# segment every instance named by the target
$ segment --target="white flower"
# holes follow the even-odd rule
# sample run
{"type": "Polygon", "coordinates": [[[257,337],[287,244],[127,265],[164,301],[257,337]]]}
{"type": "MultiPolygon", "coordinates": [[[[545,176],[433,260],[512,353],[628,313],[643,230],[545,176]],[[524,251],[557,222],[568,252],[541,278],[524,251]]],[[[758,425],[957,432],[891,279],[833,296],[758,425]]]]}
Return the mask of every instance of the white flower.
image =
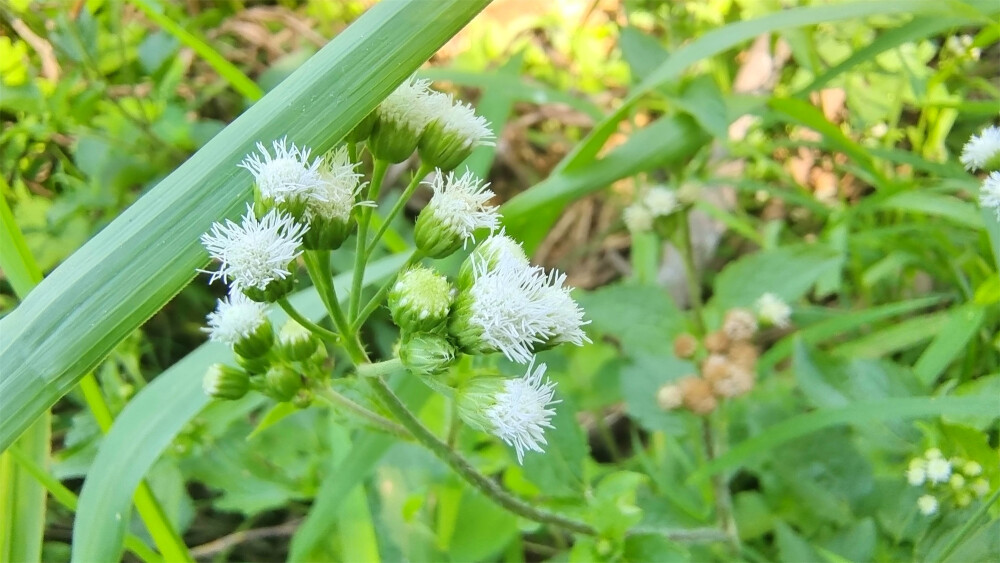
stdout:
{"type": "Polygon", "coordinates": [[[379,119],[397,124],[417,136],[443,111],[446,102],[450,105],[450,100],[444,95],[430,90],[430,81],[411,77],[405,81],[383,100],[376,110],[379,119]]]}
{"type": "Polygon", "coordinates": [[[656,397],[658,406],[664,410],[673,410],[679,408],[683,402],[683,392],[679,385],[671,384],[666,384],[659,388],[656,397]]]}
{"type": "Polygon", "coordinates": [[[974,461],[969,461],[963,464],[962,471],[966,476],[971,477],[976,477],[982,474],[983,469],[981,465],[974,461]]]}
{"type": "Polygon", "coordinates": [[[495,404],[485,411],[486,419],[491,423],[493,433],[507,444],[515,448],[519,464],[523,462],[524,451],[528,450],[543,452],[542,446],[547,443],[544,437],[544,429],[553,427],[550,420],[556,412],[548,406],[561,402],[553,400],[555,384],[547,379],[542,381],[547,366],[543,363],[534,368],[530,364],[524,377],[505,381],[504,389],[495,396],[495,404]]]}
{"type": "Polygon", "coordinates": [[[941,457],[935,457],[928,460],[926,467],[926,473],[927,479],[933,483],[942,483],[948,481],[952,471],[951,463],[947,460],[941,457]]]}
{"type": "Polygon", "coordinates": [[[938,512],[939,505],[938,501],[933,495],[924,495],[919,497],[917,501],[918,508],[921,514],[925,516],[931,516],[938,512]]]}
{"type": "Polygon", "coordinates": [[[985,208],[993,208],[996,212],[998,220],[1000,220],[1000,171],[996,171],[990,173],[983,183],[980,190],[980,205],[985,208]]]}
{"type": "Polygon", "coordinates": [[[475,110],[471,105],[453,101],[450,95],[442,94],[437,94],[446,98],[449,104],[437,106],[438,112],[436,118],[444,134],[453,134],[464,140],[466,148],[473,148],[477,146],[492,146],[494,135],[487,120],[483,117],[476,114],[475,110]]]}
{"type": "Polygon", "coordinates": [[[346,147],[342,146],[322,160],[319,170],[319,181],[307,201],[306,216],[309,221],[314,217],[332,220],[347,221],[353,208],[356,204],[356,196],[364,186],[359,180],[364,176],[356,171],[357,164],[350,161],[346,147]]]}
{"type": "Polygon", "coordinates": [[[526,265],[514,258],[502,258],[493,264],[483,259],[475,260],[473,285],[458,297],[455,316],[458,321],[451,324],[454,329],[457,325],[457,338],[467,349],[502,352],[509,360],[528,364],[537,345],[552,345],[569,342],[579,345],[590,341],[581,329],[583,312],[568,294],[570,289],[562,286],[565,276],[556,272],[547,276],[542,268],[526,265]]]}
{"type": "Polygon", "coordinates": [[[272,143],[274,157],[261,142],[256,143],[259,153],[248,154],[239,165],[251,172],[263,198],[279,204],[291,200],[309,197],[320,184],[319,164],[320,158],[309,162],[310,149],[297,147],[294,143],[288,143],[287,138],[283,137],[272,143]]]}
{"type": "Polygon", "coordinates": [[[489,184],[484,184],[468,169],[460,178],[450,171],[446,179],[443,173],[439,170],[430,184],[434,192],[428,206],[428,211],[438,223],[439,227],[447,229],[453,236],[457,236],[466,241],[472,238],[475,230],[482,228],[495,229],[500,221],[497,207],[486,204],[495,196],[494,192],[488,189],[489,184]]]}
{"type": "Polygon", "coordinates": [[[926,472],[923,466],[914,467],[911,463],[911,467],[907,469],[906,475],[908,483],[912,486],[922,486],[926,480],[926,472]]]}
{"type": "Polygon", "coordinates": [[[756,302],[755,306],[757,310],[759,319],[764,323],[781,328],[789,327],[790,321],[791,308],[780,298],[772,293],[764,293],[756,302]]]}
{"type": "Polygon", "coordinates": [[[495,263],[501,260],[512,260],[523,267],[527,267],[530,262],[521,244],[502,231],[490,235],[478,246],[474,252],[483,259],[491,263],[495,263]]]}
{"type": "Polygon", "coordinates": [[[654,216],[650,210],[644,205],[640,203],[635,203],[625,208],[623,215],[623,220],[630,233],[639,233],[651,231],[653,224],[654,216]]]}
{"type": "Polygon", "coordinates": [[[979,136],[972,136],[963,148],[960,160],[965,166],[967,170],[983,169],[991,161],[1000,156],[1000,127],[993,126],[989,126],[982,131],[979,136]]]}
{"type": "Polygon", "coordinates": [[[209,333],[211,340],[232,345],[249,336],[267,321],[265,304],[252,301],[239,291],[231,293],[228,297],[218,300],[216,310],[207,316],[208,327],[201,330],[209,333]]]}
{"type": "Polygon", "coordinates": [[[678,200],[674,191],[663,187],[657,186],[649,189],[643,198],[643,202],[648,210],[652,213],[654,217],[666,216],[674,212],[678,207],[678,200]]]}
{"type": "Polygon", "coordinates": [[[202,234],[201,241],[212,258],[221,262],[219,269],[212,273],[211,283],[220,278],[228,278],[234,291],[252,288],[263,290],[273,281],[290,276],[289,264],[301,254],[300,242],[305,228],[288,215],[274,208],[259,221],[248,203],[247,212],[239,225],[227,219],[225,223],[214,223],[210,233],[202,234]]]}
{"type": "Polygon", "coordinates": [[[978,478],[971,483],[971,488],[974,493],[979,497],[985,496],[990,490],[989,486],[989,482],[984,478],[978,478]]]}

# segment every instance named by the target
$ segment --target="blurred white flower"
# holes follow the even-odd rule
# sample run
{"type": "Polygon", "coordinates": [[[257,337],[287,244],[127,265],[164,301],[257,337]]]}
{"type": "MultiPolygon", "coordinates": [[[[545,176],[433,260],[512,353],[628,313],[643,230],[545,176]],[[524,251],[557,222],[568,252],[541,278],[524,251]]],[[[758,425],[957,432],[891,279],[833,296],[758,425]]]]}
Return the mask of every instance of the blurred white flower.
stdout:
{"type": "Polygon", "coordinates": [[[294,143],[288,143],[286,136],[272,142],[273,156],[261,142],[256,144],[259,153],[253,153],[246,156],[239,166],[251,172],[263,198],[279,204],[296,199],[303,199],[311,195],[320,183],[319,165],[320,158],[309,162],[310,149],[297,147],[294,143]]]}
{"type": "Polygon", "coordinates": [[[941,457],[935,457],[928,460],[926,466],[926,473],[927,479],[933,483],[944,483],[948,480],[952,472],[952,467],[949,461],[941,457]]]}
{"type": "Polygon", "coordinates": [[[208,328],[202,328],[203,332],[208,332],[211,340],[227,344],[231,346],[250,336],[267,321],[265,304],[252,301],[242,293],[237,291],[218,301],[216,310],[207,316],[208,328]]]}
{"type": "Polygon", "coordinates": [[[755,306],[758,314],[758,318],[765,324],[775,326],[781,328],[787,328],[790,324],[791,308],[779,297],[772,293],[764,293],[756,302],[755,306]]]}
{"type": "Polygon", "coordinates": [[[660,186],[656,186],[649,189],[643,198],[643,202],[654,217],[666,216],[674,212],[678,207],[678,199],[676,194],[673,190],[660,186]]]}
{"type": "Polygon", "coordinates": [[[635,203],[625,208],[623,212],[623,220],[628,230],[633,234],[638,233],[647,232],[651,230],[653,225],[654,216],[650,210],[644,205],[640,203],[635,203]]]}
{"type": "Polygon", "coordinates": [[[289,264],[302,253],[301,243],[304,227],[286,214],[274,208],[258,221],[250,204],[240,225],[228,219],[223,223],[214,223],[210,232],[203,235],[200,240],[212,258],[221,262],[218,270],[212,273],[211,281],[221,278],[229,279],[233,291],[253,288],[264,290],[271,281],[284,279],[290,275],[289,264]]]}
{"type": "Polygon", "coordinates": [[[555,383],[543,378],[547,366],[543,363],[536,367],[529,365],[526,374],[520,378],[506,380],[503,390],[495,395],[495,404],[486,410],[485,414],[494,434],[510,446],[514,447],[519,463],[523,463],[523,457],[526,450],[544,452],[542,446],[547,443],[544,437],[544,428],[552,428],[551,419],[555,414],[555,410],[548,407],[561,401],[553,401],[555,383]]]}
{"type": "Polygon", "coordinates": [[[960,160],[967,170],[985,169],[989,165],[994,163],[1000,156],[1000,127],[994,126],[988,126],[977,136],[972,136],[963,148],[960,160]]]}
{"type": "Polygon", "coordinates": [[[924,495],[919,497],[917,501],[918,508],[921,514],[925,516],[931,516],[938,512],[939,506],[938,500],[933,495],[924,495]]]}
{"type": "Polygon", "coordinates": [[[993,208],[996,212],[998,220],[1000,220],[1000,171],[995,171],[990,173],[983,183],[980,190],[980,205],[985,208],[993,208]]]}

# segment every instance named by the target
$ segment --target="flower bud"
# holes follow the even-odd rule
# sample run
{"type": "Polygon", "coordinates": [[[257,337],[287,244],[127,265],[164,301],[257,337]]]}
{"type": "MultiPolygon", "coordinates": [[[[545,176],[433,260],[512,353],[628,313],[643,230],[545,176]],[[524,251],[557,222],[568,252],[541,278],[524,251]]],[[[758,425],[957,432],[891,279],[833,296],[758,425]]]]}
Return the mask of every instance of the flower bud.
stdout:
{"type": "Polygon", "coordinates": [[[450,255],[463,246],[467,240],[472,239],[477,229],[495,229],[499,221],[499,216],[496,207],[487,204],[494,194],[483,182],[468,170],[460,177],[449,171],[446,177],[439,169],[431,184],[434,194],[429,202],[419,214],[414,229],[414,238],[417,248],[427,257],[439,259],[450,255]]]}
{"type": "Polygon", "coordinates": [[[316,352],[320,345],[320,341],[311,331],[304,327],[294,320],[289,320],[282,328],[278,337],[278,349],[280,354],[285,358],[292,361],[303,361],[308,359],[316,352]]]}
{"type": "Polygon", "coordinates": [[[496,404],[496,397],[505,390],[507,378],[497,377],[477,377],[468,381],[456,391],[455,398],[458,416],[472,429],[483,432],[492,433],[494,429],[493,423],[487,415],[488,410],[496,404]]]}
{"type": "Polygon", "coordinates": [[[682,333],[675,338],[673,344],[674,353],[678,358],[689,359],[696,353],[698,346],[698,341],[694,336],[688,333],[682,333]]]}
{"type": "Polygon", "coordinates": [[[453,290],[446,277],[427,268],[414,267],[401,274],[390,291],[388,297],[388,307],[394,321],[404,333],[429,332],[441,327],[447,319],[453,300],[453,290]]]}
{"type": "Polygon", "coordinates": [[[302,386],[302,379],[300,375],[290,367],[283,365],[275,365],[270,368],[265,375],[266,385],[266,391],[268,395],[280,401],[290,401],[296,394],[302,386]]]}
{"type": "Polygon", "coordinates": [[[475,264],[479,263],[487,271],[493,270],[501,260],[506,260],[525,268],[530,267],[530,262],[521,244],[502,232],[490,236],[477,246],[462,263],[457,279],[458,289],[465,290],[472,286],[475,279],[475,264]]]}
{"type": "Polygon", "coordinates": [[[662,409],[667,411],[676,409],[683,404],[683,393],[680,387],[675,384],[665,384],[659,388],[656,397],[658,406],[662,409]]]}
{"type": "Polygon", "coordinates": [[[377,159],[395,163],[402,162],[410,157],[416,149],[420,138],[427,125],[433,120],[448,101],[445,95],[430,91],[428,80],[418,80],[411,78],[404,82],[381,103],[375,111],[376,118],[368,139],[368,147],[373,156],[377,159]]]}
{"type": "Polygon", "coordinates": [[[342,146],[326,155],[318,169],[319,180],[317,186],[309,200],[305,215],[309,229],[303,236],[303,247],[312,250],[334,250],[340,247],[353,230],[355,223],[354,211],[358,194],[364,185],[361,181],[362,175],[356,171],[358,164],[351,161],[346,147],[342,146]]]}
{"type": "Polygon", "coordinates": [[[312,390],[308,388],[301,388],[290,401],[296,408],[303,409],[309,407],[312,403],[314,398],[314,394],[312,390]]]}
{"type": "Polygon", "coordinates": [[[712,391],[712,387],[709,383],[702,379],[697,377],[688,377],[681,380],[678,384],[683,396],[683,405],[695,414],[706,415],[712,412],[717,406],[717,401],[712,391]]]}
{"type": "Polygon", "coordinates": [[[419,141],[419,154],[423,160],[443,170],[452,170],[469,156],[474,148],[481,145],[493,145],[490,140],[493,136],[488,123],[483,117],[477,116],[471,106],[461,103],[454,103],[449,96],[444,96],[447,102],[440,105],[437,116],[426,127],[419,141]]]}
{"type": "Polygon", "coordinates": [[[206,394],[213,398],[233,400],[239,399],[246,395],[249,389],[249,377],[247,373],[240,369],[217,363],[209,367],[203,379],[203,388],[206,394]]]}
{"type": "Polygon", "coordinates": [[[236,292],[218,301],[216,310],[207,316],[208,328],[202,330],[209,333],[211,340],[232,346],[238,357],[251,358],[258,358],[267,354],[271,347],[274,339],[272,326],[266,315],[266,308],[263,304],[252,301],[240,292],[236,292]]]}
{"type": "Polygon", "coordinates": [[[250,374],[264,374],[270,366],[271,362],[270,356],[266,355],[258,357],[250,358],[237,354],[236,353],[235,358],[238,365],[250,374]]]}
{"type": "Polygon", "coordinates": [[[357,143],[365,141],[369,138],[375,122],[376,120],[376,112],[372,111],[359,122],[348,134],[345,138],[345,141],[351,143],[357,143]]]}
{"type": "Polygon", "coordinates": [[[427,333],[420,333],[412,335],[402,342],[399,352],[400,359],[405,367],[412,373],[419,376],[435,376],[445,373],[458,359],[457,349],[443,336],[427,333]]]}
{"type": "Polygon", "coordinates": [[[746,341],[751,339],[756,333],[758,327],[756,317],[753,313],[745,309],[735,308],[726,312],[723,323],[722,330],[731,341],[746,341]]]}
{"type": "Polygon", "coordinates": [[[725,332],[719,330],[708,334],[705,338],[704,344],[706,349],[711,353],[716,354],[722,354],[729,348],[730,342],[728,337],[725,332]]]}

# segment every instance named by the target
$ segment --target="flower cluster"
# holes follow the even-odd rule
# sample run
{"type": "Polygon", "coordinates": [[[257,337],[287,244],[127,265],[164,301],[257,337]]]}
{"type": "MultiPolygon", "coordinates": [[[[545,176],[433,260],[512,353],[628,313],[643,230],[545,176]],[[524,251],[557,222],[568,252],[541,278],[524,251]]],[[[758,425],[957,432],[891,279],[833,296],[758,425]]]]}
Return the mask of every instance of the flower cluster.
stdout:
{"type": "MultiPolygon", "coordinates": [[[[471,427],[488,432],[514,448],[519,463],[527,451],[542,451],[554,411],[554,384],[545,377],[546,365],[534,363],[535,353],[565,343],[580,345],[588,341],[583,311],[573,299],[564,274],[532,265],[520,244],[499,229],[500,217],[488,184],[471,172],[457,173],[452,170],[478,146],[492,144],[494,137],[488,122],[467,105],[431,88],[428,81],[412,78],[404,82],[346,136],[346,144],[320,156],[285,137],[257,145],[238,165],[252,176],[253,200],[240,220],[215,222],[201,240],[217,268],[210,272],[212,282],[221,279],[229,284],[229,293],[208,316],[205,330],[213,341],[232,347],[238,367],[216,364],[204,376],[204,392],[218,399],[238,399],[252,390],[301,407],[308,406],[317,393],[328,392],[331,357],[327,345],[342,344],[359,370],[367,360],[356,331],[383,300],[400,332],[398,363],[436,390],[454,398],[461,416],[471,427]],[[415,257],[362,310],[359,292],[348,296],[351,303],[346,315],[335,299],[324,299],[338,331],[324,329],[299,315],[286,298],[295,284],[298,259],[303,257],[318,290],[331,285],[323,262],[351,236],[357,234],[355,291],[359,289],[368,254],[384,231],[373,234],[367,228],[377,199],[387,164],[407,161],[415,152],[421,160],[420,171],[384,221],[389,222],[431,169],[431,200],[418,214],[414,231],[415,257]],[[450,379],[449,371],[462,355],[497,354],[529,366],[523,378],[481,377],[450,379]],[[439,259],[472,247],[454,281],[421,261],[439,259]],[[276,331],[266,313],[267,303],[278,303],[295,319],[276,331]],[[356,157],[359,145],[365,147],[374,161],[370,185],[356,157]]],[[[650,193],[647,204],[667,214],[672,193],[650,193]]]]}
{"type": "Polygon", "coordinates": [[[925,492],[917,501],[918,511],[927,517],[937,513],[945,501],[949,501],[959,508],[968,506],[974,498],[982,498],[990,489],[990,483],[984,475],[982,464],[957,457],[946,459],[939,448],[930,448],[921,456],[910,460],[905,473],[907,481],[911,486],[923,488],[925,492]]]}
{"type": "Polygon", "coordinates": [[[721,328],[705,336],[702,342],[689,333],[678,334],[673,343],[674,354],[679,358],[699,361],[698,373],[686,376],[676,382],[663,385],[657,393],[657,402],[663,410],[673,410],[682,407],[696,414],[707,415],[716,409],[719,400],[741,396],[752,390],[756,383],[759,349],[752,341],[758,330],[757,317],[750,310],[735,308],[726,312],[721,328]]]}
{"type": "Polygon", "coordinates": [[[623,213],[623,220],[628,230],[632,233],[647,232],[653,230],[659,220],[669,216],[680,208],[678,197],[675,191],[662,186],[654,186],[647,189],[643,195],[626,208],[623,213]]]}
{"type": "Polygon", "coordinates": [[[971,172],[978,170],[988,173],[980,187],[979,202],[982,207],[995,210],[998,222],[1000,219],[1000,127],[994,126],[988,126],[978,135],[972,136],[963,148],[960,159],[965,168],[971,172]]]}

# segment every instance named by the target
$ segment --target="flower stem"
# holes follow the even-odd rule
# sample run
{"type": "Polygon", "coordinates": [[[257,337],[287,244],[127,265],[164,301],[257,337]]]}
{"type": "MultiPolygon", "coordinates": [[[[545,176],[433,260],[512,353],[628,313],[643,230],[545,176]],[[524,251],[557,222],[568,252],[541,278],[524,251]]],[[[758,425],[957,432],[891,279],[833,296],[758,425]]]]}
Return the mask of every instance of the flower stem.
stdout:
{"type": "Polygon", "coordinates": [[[703,308],[701,287],[697,269],[695,265],[694,254],[689,225],[689,210],[685,210],[680,213],[678,229],[680,240],[679,251],[685,264],[687,287],[694,319],[694,326],[698,336],[703,336],[706,332],[703,316],[703,308]]]}
{"type": "Polygon", "coordinates": [[[321,386],[315,389],[316,396],[320,397],[333,406],[345,409],[369,423],[378,429],[402,439],[409,441],[413,439],[412,435],[402,426],[370,410],[329,387],[321,386]]]}
{"type": "Polygon", "coordinates": [[[358,163],[358,150],[356,142],[349,142],[346,144],[348,157],[350,163],[358,163]]]}
{"type": "MultiPolygon", "coordinates": [[[[360,297],[364,272],[367,261],[367,247],[368,229],[373,208],[365,206],[360,209],[357,234],[355,264],[348,309],[350,318],[356,318],[360,304],[360,297]]],[[[386,160],[376,159],[373,164],[372,179],[368,189],[367,200],[376,202],[389,164],[386,160]]]]}
{"type": "Polygon", "coordinates": [[[357,366],[356,371],[359,377],[368,378],[384,377],[402,369],[404,367],[400,358],[394,358],[386,361],[364,364],[357,366]]]}
{"type": "Polygon", "coordinates": [[[299,324],[326,340],[335,343],[340,341],[341,339],[339,334],[324,328],[306,318],[294,308],[288,300],[283,297],[277,301],[280,307],[294,320],[299,324]]]}
{"type": "Polygon", "coordinates": [[[404,207],[418,186],[421,179],[425,177],[433,170],[433,166],[425,162],[422,162],[410,182],[394,205],[383,219],[382,224],[365,251],[369,254],[374,250],[382,236],[389,228],[393,219],[404,207]]]}
{"type": "Polygon", "coordinates": [[[310,276],[337,329],[341,333],[340,343],[345,349],[355,365],[368,361],[367,355],[361,345],[355,332],[351,330],[336,293],[332,280],[332,274],[330,270],[329,251],[306,251],[303,256],[310,276]]]}
{"type": "MultiPolygon", "coordinates": [[[[398,277],[394,275],[389,278],[359,313],[352,324],[352,330],[358,330],[383,301],[398,277]]],[[[415,249],[399,271],[404,271],[410,266],[419,261],[423,256],[421,252],[415,249]]]]}
{"type": "MultiPolygon", "coordinates": [[[[739,553],[741,548],[738,532],[732,508],[732,501],[726,477],[719,473],[712,475],[713,496],[715,500],[717,517],[721,530],[725,533],[734,552],[739,553]]],[[[707,462],[711,462],[722,452],[716,451],[720,448],[716,442],[710,417],[706,416],[702,420],[702,434],[707,462]]]]}
{"type": "Polygon", "coordinates": [[[476,470],[468,461],[439,439],[413,415],[388,386],[381,377],[368,377],[367,380],[388,409],[413,436],[418,441],[443,461],[449,464],[456,473],[481,492],[503,508],[515,514],[537,522],[555,525],[574,532],[590,535],[596,535],[597,531],[587,523],[535,507],[503,490],[497,483],[476,470]]]}

